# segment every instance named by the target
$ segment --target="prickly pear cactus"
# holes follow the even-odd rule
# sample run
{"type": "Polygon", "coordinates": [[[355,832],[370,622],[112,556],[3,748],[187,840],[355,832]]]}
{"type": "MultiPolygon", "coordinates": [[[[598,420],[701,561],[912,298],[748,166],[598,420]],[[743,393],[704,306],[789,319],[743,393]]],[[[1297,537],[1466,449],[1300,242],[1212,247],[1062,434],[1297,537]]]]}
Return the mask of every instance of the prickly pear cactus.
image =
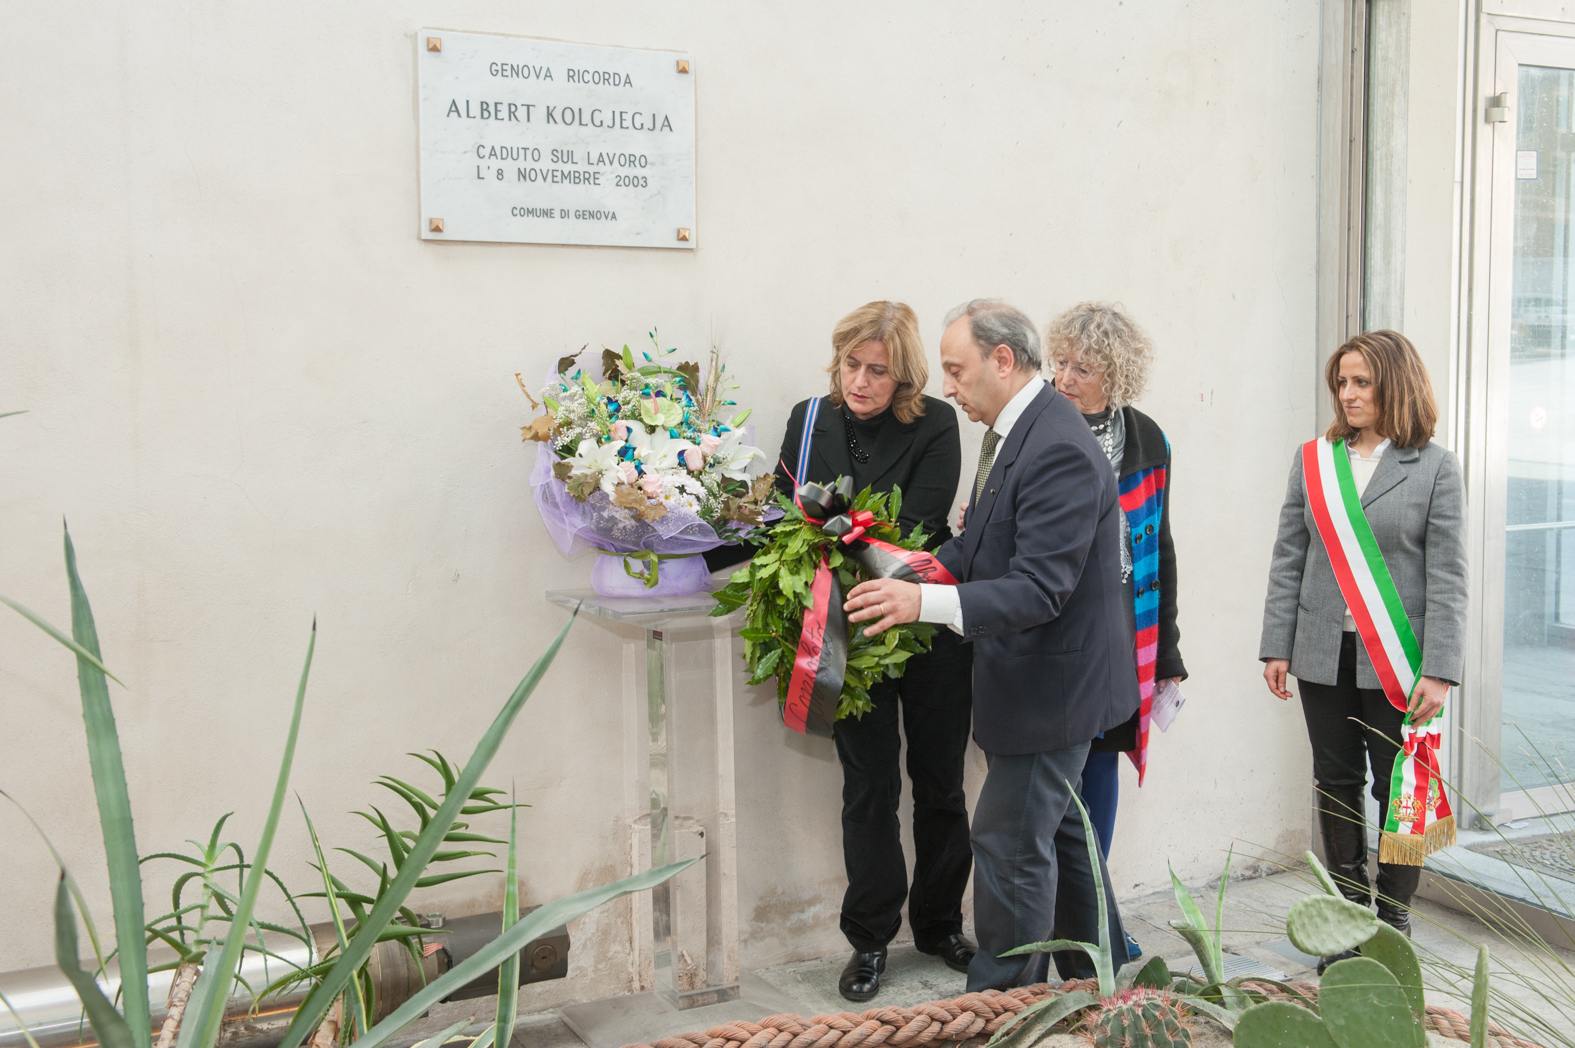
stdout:
{"type": "Polygon", "coordinates": [[[1192,1041],[1188,1013],[1178,998],[1168,992],[1136,987],[1101,1000],[1098,1006],[1087,1013],[1081,1030],[1096,1048],[1190,1048],[1192,1041]]]}
{"type": "Polygon", "coordinates": [[[1325,895],[1301,898],[1290,909],[1287,919],[1287,934],[1294,946],[1305,953],[1321,957],[1333,956],[1356,948],[1374,936],[1380,923],[1372,912],[1354,903],[1325,895]]]}

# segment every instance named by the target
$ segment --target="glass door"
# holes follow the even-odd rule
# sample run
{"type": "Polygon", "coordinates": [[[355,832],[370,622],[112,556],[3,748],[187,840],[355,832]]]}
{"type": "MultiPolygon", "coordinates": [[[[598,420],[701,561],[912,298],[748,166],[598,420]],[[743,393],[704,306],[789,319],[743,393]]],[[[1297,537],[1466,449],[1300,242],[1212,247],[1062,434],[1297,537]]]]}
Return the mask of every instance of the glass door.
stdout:
{"type": "Polygon", "coordinates": [[[1480,679],[1485,700],[1497,687],[1500,817],[1521,818],[1575,809],[1575,636],[1575,39],[1502,31],[1496,40],[1497,123],[1493,126],[1492,211],[1486,426],[1481,430],[1486,452],[1483,630],[1490,634],[1480,679]]]}

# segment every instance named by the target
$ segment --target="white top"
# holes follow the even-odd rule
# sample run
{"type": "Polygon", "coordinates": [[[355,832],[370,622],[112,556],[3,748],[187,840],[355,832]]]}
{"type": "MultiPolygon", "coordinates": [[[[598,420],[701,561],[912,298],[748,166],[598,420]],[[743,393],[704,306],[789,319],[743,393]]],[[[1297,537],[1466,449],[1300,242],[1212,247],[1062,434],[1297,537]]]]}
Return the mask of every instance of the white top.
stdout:
{"type": "MultiPolygon", "coordinates": [[[[1376,446],[1370,456],[1364,458],[1347,442],[1354,484],[1359,496],[1364,493],[1379,465],[1382,455],[1390,445],[1390,440],[1386,438],[1376,446]]],[[[1351,612],[1347,609],[1344,615],[1344,631],[1354,633],[1356,628],[1351,612]]]]}
{"type": "MultiPolygon", "coordinates": [[[[955,586],[935,584],[920,584],[920,609],[918,621],[945,624],[960,635],[964,632],[961,604],[955,586]]],[[[1045,386],[1045,380],[1035,376],[1004,405],[991,429],[1000,436],[999,450],[1004,444],[1013,428],[1029,405],[1045,386]]]]}

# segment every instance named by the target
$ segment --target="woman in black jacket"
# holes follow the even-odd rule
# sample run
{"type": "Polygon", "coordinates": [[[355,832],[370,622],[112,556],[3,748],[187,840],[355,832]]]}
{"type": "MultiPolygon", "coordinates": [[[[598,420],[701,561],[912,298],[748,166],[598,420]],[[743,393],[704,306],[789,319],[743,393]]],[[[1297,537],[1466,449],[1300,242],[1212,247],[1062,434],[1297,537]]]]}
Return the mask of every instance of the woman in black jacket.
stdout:
{"type": "MultiPolygon", "coordinates": [[[[916,946],[922,952],[940,956],[952,969],[965,973],[975,948],[962,934],[961,900],[972,865],[963,783],[964,756],[971,725],[971,654],[956,634],[940,628],[929,653],[910,659],[904,677],[871,687],[872,711],[836,722],[833,735],[844,775],[842,818],[844,856],[848,885],[841,911],[841,928],[855,951],[839,980],[840,993],[851,1001],[867,1001],[877,994],[890,942],[899,930],[905,897],[916,946]],[[902,779],[899,755],[906,735],[906,767],[913,786],[914,872],[910,889],[898,818],[902,779]]],[[[778,487],[790,495],[794,481],[827,483],[850,476],[854,489],[902,490],[899,525],[906,532],[922,524],[931,550],[951,537],[946,518],[957,489],[961,464],[958,425],[952,406],[923,394],[929,373],[914,311],[902,303],[874,300],[844,317],[834,329],[829,395],[797,403],[790,414],[777,469],[778,487]]],[[[738,547],[727,547],[706,557],[713,569],[744,558],[738,547]]]]}

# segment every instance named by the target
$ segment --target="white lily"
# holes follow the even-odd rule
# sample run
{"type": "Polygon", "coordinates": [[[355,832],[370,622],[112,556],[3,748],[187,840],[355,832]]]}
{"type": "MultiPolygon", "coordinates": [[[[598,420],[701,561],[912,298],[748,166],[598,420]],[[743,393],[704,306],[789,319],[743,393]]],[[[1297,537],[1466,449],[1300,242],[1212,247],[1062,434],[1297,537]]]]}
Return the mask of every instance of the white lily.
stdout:
{"type": "Polygon", "coordinates": [[[721,435],[717,448],[710,457],[710,464],[729,479],[748,480],[752,474],[752,467],[764,464],[766,460],[763,452],[757,447],[744,443],[743,434],[740,430],[730,430],[721,435]]]}
{"type": "Polygon", "coordinates": [[[683,439],[672,437],[666,429],[651,430],[639,423],[631,423],[628,443],[634,447],[636,457],[647,472],[682,469],[681,456],[684,451],[696,447],[693,443],[683,439]]]}
{"type": "Polygon", "coordinates": [[[565,460],[570,464],[572,475],[590,474],[596,476],[601,489],[610,494],[618,479],[617,468],[621,461],[620,454],[622,442],[599,443],[591,438],[584,438],[578,444],[574,455],[565,460]]]}

